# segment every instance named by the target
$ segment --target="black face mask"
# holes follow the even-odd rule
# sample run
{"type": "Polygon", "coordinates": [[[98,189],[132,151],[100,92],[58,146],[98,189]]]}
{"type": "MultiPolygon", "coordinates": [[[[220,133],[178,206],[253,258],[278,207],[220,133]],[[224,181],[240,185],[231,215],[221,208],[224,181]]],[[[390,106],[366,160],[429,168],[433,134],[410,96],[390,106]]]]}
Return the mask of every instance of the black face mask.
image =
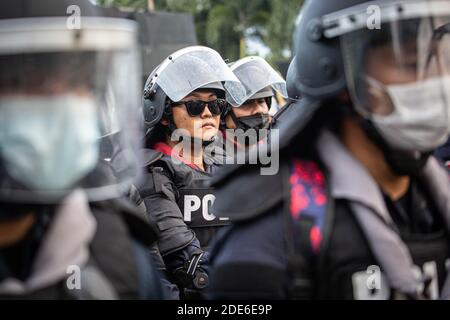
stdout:
{"type": "Polygon", "coordinates": [[[245,140],[245,146],[249,146],[255,142],[260,141],[266,138],[268,134],[268,130],[270,125],[270,115],[266,114],[258,113],[250,116],[236,117],[233,111],[231,111],[230,115],[234,122],[236,126],[236,130],[240,129],[244,131],[246,136],[250,138],[245,140]]]}
{"type": "Polygon", "coordinates": [[[271,115],[267,114],[258,113],[250,116],[236,117],[233,111],[232,110],[230,114],[237,128],[246,131],[250,129],[260,130],[261,129],[266,129],[269,127],[270,121],[270,116],[271,115]]]}

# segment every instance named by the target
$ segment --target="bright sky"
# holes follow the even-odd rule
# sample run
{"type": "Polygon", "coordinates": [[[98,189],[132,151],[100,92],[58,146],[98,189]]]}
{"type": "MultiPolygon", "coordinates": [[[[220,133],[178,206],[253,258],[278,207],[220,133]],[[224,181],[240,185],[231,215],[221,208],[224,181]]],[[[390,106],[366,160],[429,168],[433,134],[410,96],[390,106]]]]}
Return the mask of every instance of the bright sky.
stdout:
{"type": "Polygon", "coordinates": [[[249,37],[246,40],[247,50],[249,54],[255,54],[261,57],[265,58],[270,52],[270,48],[268,47],[258,39],[257,39],[249,37]]]}

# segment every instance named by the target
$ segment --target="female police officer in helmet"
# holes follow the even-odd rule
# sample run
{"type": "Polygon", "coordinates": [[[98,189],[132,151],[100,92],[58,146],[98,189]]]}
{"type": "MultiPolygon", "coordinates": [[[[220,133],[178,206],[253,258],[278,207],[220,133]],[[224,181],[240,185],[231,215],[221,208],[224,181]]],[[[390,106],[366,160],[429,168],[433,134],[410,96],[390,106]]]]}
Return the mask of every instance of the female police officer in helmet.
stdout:
{"type": "MultiPolygon", "coordinates": [[[[280,165],[280,176],[262,177],[253,174],[253,185],[262,186],[254,196],[245,195],[246,199],[253,199],[250,204],[238,207],[232,203],[242,203],[239,197],[230,202],[226,192],[242,184],[238,177],[219,182],[215,210],[218,215],[230,216],[235,225],[224,233],[212,255],[211,293],[214,298],[234,298],[277,297],[335,299],[389,299],[402,298],[421,299],[450,298],[450,282],[448,275],[450,212],[450,188],[447,173],[430,154],[434,149],[447,140],[450,132],[449,58],[450,50],[450,1],[418,1],[311,0],[306,2],[295,34],[296,48],[297,87],[309,103],[299,108],[297,116],[280,123],[280,151],[284,158],[280,165]],[[272,202],[266,200],[270,194],[272,202]]],[[[252,168],[242,167],[249,186],[252,168]]]]}
{"type": "Polygon", "coordinates": [[[217,52],[207,47],[196,46],[178,50],[161,63],[148,78],[144,91],[144,115],[147,128],[146,140],[148,148],[145,152],[146,160],[147,179],[138,189],[147,209],[148,214],[156,219],[160,233],[158,242],[159,250],[164,260],[170,279],[184,289],[184,295],[189,290],[203,289],[209,281],[203,265],[207,258],[205,252],[211,238],[217,229],[228,223],[226,219],[217,219],[209,209],[215,198],[208,187],[212,166],[205,159],[204,148],[213,142],[218,132],[221,116],[227,103],[225,98],[236,103],[242,103],[244,94],[243,87],[217,52]]]}

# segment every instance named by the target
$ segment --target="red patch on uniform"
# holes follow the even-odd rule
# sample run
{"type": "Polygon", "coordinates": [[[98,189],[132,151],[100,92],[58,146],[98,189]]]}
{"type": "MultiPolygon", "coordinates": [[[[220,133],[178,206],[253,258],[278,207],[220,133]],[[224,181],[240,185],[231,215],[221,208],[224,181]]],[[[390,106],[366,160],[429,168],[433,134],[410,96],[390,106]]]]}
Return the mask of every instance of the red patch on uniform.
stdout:
{"type": "Polygon", "coordinates": [[[293,174],[292,173],[290,177],[289,181],[290,179],[290,184],[293,185],[295,185],[299,183],[299,179],[297,175],[293,174]]]}
{"type": "Polygon", "coordinates": [[[187,160],[172,152],[173,148],[168,145],[167,144],[162,142],[159,142],[154,145],[153,149],[162,153],[170,157],[174,157],[185,164],[194,169],[204,171],[201,169],[196,165],[187,161],[187,160]]]}
{"type": "Polygon", "coordinates": [[[312,187],[311,190],[312,195],[315,203],[317,206],[322,206],[326,204],[326,202],[327,198],[325,193],[324,192],[323,188],[316,187],[312,187]]]}
{"type": "Polygon", "coordinates": [[[313,179],[314,183],[320,186],[324,186],[324,180],[325,182],[324,176],[322,172],[318,170],[317,166],[313,175],[313,179]]]}
{"type": "Polygon", "coordinates": [[[314,205],[318,207],[322,206],[326,204],[327,198],[324,187],[325,183],[325,179],[324,175],[316,163],[309,161],[301,161],[295,158],[292,162],[292,172],[289,180],[291,185],[291,213],[293,217],[297,217],[303,209],[307,209],[309,205],[314,205]]]}
{"type": "Polygon", "coordinates": [[[297,178],[305,183],[309,183],[311,181],[310,176],[308,172],[305,167],[305,164],[300,161],[295,159],[294,161],[293,159],[294,174],[298,176],[299,177],[297,178]]]}
{"type": "Polygon", "coordinates": [[[308,197],[305,193],[305,189],[303,185],[298,184],[294,184],[291,188],[291,201],[290,206],[291,214],[293,217],[297,217],[300,213],[303,210],[308,207],[309,203],[309,201],[308,197]]]}
{"type": "Polygon", "coordinates": [[[318,226],[315,226],[311,228],[310,233],[310,241],[312,248],[312,250],[316,253],[320,252],[319,251],[322,238],[321,232],[318,226]]]}

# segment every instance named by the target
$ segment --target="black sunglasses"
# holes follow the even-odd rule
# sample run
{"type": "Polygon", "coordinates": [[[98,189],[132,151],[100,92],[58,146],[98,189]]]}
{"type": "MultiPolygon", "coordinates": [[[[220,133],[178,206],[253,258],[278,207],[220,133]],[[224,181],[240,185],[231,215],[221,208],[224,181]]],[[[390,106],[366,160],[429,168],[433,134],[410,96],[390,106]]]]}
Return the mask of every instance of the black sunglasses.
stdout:
{"type": "Polygon", "coordinates": [[[213,116],[218,116],[222,114],[225,109],[227,105],[226,100],[222,99],[215,99],[217,100],[209,101],[194,100],[190,101],[183,101],[175,102],[171,104],[174,107],[178,106],[185,105],[186,109],[188,113],[191,117],[197,117],[201,115],[204,111],[207,105],[209,110],[213,116]]]}

